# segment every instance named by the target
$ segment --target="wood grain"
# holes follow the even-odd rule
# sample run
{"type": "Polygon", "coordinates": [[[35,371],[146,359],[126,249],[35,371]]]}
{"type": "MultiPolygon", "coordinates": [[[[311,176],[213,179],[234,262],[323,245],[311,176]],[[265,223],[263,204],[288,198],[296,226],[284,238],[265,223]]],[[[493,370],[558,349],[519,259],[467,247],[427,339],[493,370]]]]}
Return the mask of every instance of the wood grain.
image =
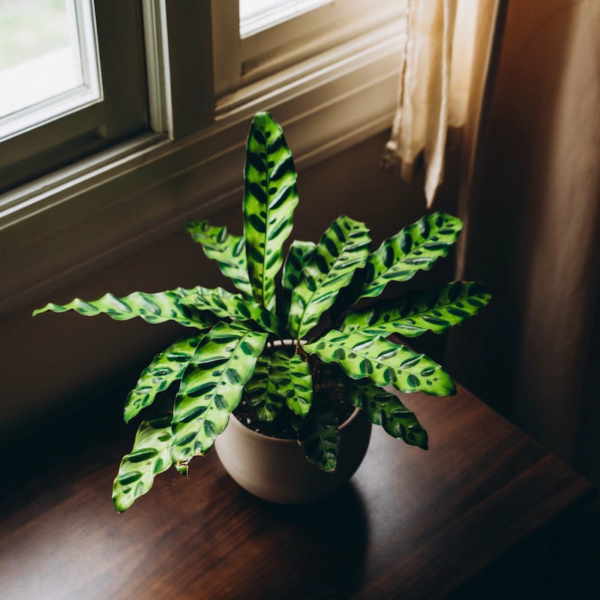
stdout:
{"type": "Polygon", "coordinates": [[[592,490],[590,484],[503,419],[462,388],[456,397],[442,399],[413,394],[404,398],[430,433],[430,450],[425,452],[392,439],[376,428],[366,459],[351,482],[332,498],[299,508],[274,505],[256,499],[239,488],[224,472],[215,454],[193,461],[189,481],[172,471],[158,477],[153,490],[122,515],[115,514],[110,501],[111,484],[121,455],[128,450],[132,429],[101,424],[90,434],[58,446],[60,431],[42,436],[34,453],[20,456],[0,503],[3,530],[0,540],[0,597],[14,600],[93,599],[296,599],[387,598],[432,599],[444,597],[548,524],[592,490]]]}

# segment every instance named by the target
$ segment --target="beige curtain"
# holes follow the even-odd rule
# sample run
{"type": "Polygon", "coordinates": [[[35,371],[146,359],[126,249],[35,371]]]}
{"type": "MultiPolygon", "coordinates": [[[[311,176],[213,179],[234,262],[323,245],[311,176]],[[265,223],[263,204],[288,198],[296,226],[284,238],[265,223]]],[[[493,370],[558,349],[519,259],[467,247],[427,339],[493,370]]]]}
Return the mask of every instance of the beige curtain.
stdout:
{"type": "Polygon", "coordinates": [[[600,0],[530,0],[509,3],[495,87],[490,101],[488,138],[479,142],[476,169],[471,172],[470,200],[461,203],[461,216],[468,224],[460,246],[458,278],[486,280],[493,288],[493,301],[483,315],[452,333],[446,362],[455,376],[552,450],[600,483],[600,328],[600,38],[600,0]]]}
{"type": "Polygon", "coordinates": [[[485,81],[498,4],[497,0],[409,0],[407,11],[407,39],[403,54],[397,111],[394,122],[392,135],[383,157],[383,165],[386,170],[398,172],[409,183],[416,166],[423,158],[425,169],[425,192],[428,208],[433,202],[435,193],[443,178],[444,160],[448,127],[463,128],[467,122],[470,110],[476,112],[472,121],[477,122],[485,81]]]}

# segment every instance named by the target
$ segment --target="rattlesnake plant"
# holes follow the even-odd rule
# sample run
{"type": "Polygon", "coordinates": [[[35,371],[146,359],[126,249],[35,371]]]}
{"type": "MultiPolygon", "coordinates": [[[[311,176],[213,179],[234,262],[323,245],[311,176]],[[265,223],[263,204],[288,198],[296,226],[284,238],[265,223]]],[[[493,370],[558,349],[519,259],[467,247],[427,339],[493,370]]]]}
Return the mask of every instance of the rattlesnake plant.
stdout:
{"type": "Polygon", "coordinates": [[[206,453],[226,427],[244,392],[260,420],[273,421],[281,411],[291,411],[294,427],[310,461],[325,472],[335,470],[339,438],[337,416],[326,400],[314,401],[310,362],[337,363],[334,385],[344,388],[346,397],[387,433],[412,445],[427,449],[427,434],[414,415],[396,396],[385,389],[390,386],[401,392],[421,391],[434,396],[454,395],[455,387],[447,373],[431,359],[386,339],[393,333],[411,338],[428,331],[439,333],[477,313],[491,298],[485,287],[476,283],[455,282],[421,292],[412,291],[392,300],[376,301],[365,308],[351,310],[360,299],[378,297],[390,281],[407,281],[420,270],[429,270],[437,258],[446,256],[462,227],[460,220],[444,213],[429,214],[385,241],[371,254],[369,229],[362,223],[343,215],[336,219],[318,242],[293,241],[283,264],[283,246],[291,231],[293,212],[298,202],[295,166],[281,128],[268,113],[258,113],[253,120],[247,142],[244,199],[244,236],[236,236],[205,221],[187,223],[187,229],[209,258],[216,260],[223,274],[229,277],[240,293],[200,287],[151,294],[136,292],[120,299],[108,294],[90,303],[77,299],[63,306],[51,303],[33,313],[73,310],[83,315],[106,314],[117,321],[140,317],[151,324],[172,320],[188,328],[188,333],[154,358],[126,399],[124,418],[128,423],[174,383],[179,385],[171,412],[141,422],[132,451],[124,457],[114,483],[113,498],[116,509],[122,512],[151,488],[155,476],[172,466],[184,474],[192,457],[206,453]],[[273,345],[274,340],[293,339],[292,351],[273,345]],[[310,338],[316,324],[325,322],[327,327],[321,337],[310,338]],[[283,265],[280,294],[277,293],[277,274],[283,265]]]}

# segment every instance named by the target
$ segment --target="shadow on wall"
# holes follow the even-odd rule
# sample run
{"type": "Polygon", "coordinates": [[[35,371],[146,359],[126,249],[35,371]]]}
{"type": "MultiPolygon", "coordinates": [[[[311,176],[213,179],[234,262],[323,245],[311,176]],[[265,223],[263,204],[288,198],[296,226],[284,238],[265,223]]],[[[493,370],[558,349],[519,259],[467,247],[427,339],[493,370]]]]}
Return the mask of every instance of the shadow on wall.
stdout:
{"type": "MultiPolygon", "coordinates": [[[[153,243],[113,265],[101,269],[61,290],[41,295],[37,303],[2,318],[1,358],[3,367],[3,392],[0,407],[0,437],[6,442],[28,431],[51,416],[77,403],[104,395],[101,402],[122,403],[124,398],[110,397],[111,383],[118,382],[121,389],[128,380],[133,386],[139,372],[158,351],[180,334],[182,328],[172,324],[151,326],[139,320],[115,322],[102,315],[91,319],[69,313],[61,315],[47,313],[31,319],[31,311],[50,301],[64,303],[74,298],[95,299],[109,291],[119,296],[138,290],[153,292],[180,286],[189,287],[201,284],[207,287],[228,286],[215,263],[205,258],[200,248],[191,241],[182,223],[180,232],[153,243]]],[[[366,222],[370,229],[375,247],[386,237],[394,234],[402,227],[420,218],[425,211],[422,182],[416,181],[410,186],[379,170],[379,160],[389,134],[384,132],[322,163],[299,172],[300,203],[295,212],[295,226],[291,238],[316,241],[333,220],[342,213],[366,222]]],[[[197,214],[198,218],[210,218],[211,223],[227,226],[235,235],[242,232],[241,199],[231,207],[210,215],[197,214]]],[[[416,284],[426,286],[433,280],[441,282],[452,279],[453,261],[449,257],[431,272],[422,274],[416,284]]],[[[449,181],[442,189],[434,210],[456,211],[452,204],[454,181],[449,181]]],[[[434,348],[441,348],[442,339],[431,340],[434,348]]],[[[293,151],[294,140],[289,137],[288,142],[293,151]]]]}

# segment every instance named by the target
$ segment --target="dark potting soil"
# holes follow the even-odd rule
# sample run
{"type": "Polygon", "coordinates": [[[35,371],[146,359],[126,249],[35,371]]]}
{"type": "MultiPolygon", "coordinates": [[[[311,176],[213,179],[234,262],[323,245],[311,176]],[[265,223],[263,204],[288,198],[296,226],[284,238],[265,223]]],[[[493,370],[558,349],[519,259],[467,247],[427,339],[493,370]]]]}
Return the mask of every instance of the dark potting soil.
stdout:
{"type": "MultiPolygon", "coordinates": [[[[356,409],[347,399],[343,389],[334,383],[333,377],[334,365],[328,365],[316,360],[311,360],[311,374],[313,378],[313,402],[318,401],[330,402],[337,415],[339,425],[343,424],[356,409]]],[[[292,424],[292,411],[284,406],[272,423],[259,420],[244,394],[238,407],[234,412],[239,421],[248,428],[258,433],[271,437],[282,439],[296,439],[296,433],[292,424]]]]}

